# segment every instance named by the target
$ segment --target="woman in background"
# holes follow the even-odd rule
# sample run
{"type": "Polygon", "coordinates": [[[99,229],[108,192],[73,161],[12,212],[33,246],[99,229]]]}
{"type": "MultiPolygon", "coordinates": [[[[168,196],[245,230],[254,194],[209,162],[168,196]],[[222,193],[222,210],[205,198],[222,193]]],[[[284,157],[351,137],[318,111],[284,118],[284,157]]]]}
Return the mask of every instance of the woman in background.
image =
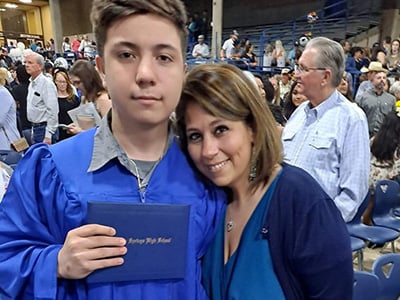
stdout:
{"type": "Polygon", "coordinates": [[[72,48],[69,37],[65,37],[63,42],[62,45],[62,50],[63,52],[72,51],[72,48]]]}
{"type": "Polygon", "coordinates": [[[31,135],[32,126],[31,122],[27,118],[27,99],[28,89],[30,81],[29,82],[30,75],[26,72],[26,68],[22,63],[16,67],[16,77],[18,82],[19,83],[12,88],[11,93],[16,103],[17,107],[17,115],[19,126],[20,132],[26,139],[30,145],[32,140],[31,135]]]}
{"type": "Polygon", "coordinates": [[[351,88],[351,83],[348,81],[350,76],[352,75],[348,76],[350,74],[346,72],[344,72],[342,79],[338,87],[337,86],[337,90],[349,100],[352,102],[354,102],[352,93],[351,88]]]}
{"type": "Polygon", "coordinates": [[[369,204],[363,216],[363,223],[370,225],[371,223],[371,215],[373,207],[374,197],[374,191],[376,182],[383,179],[398,180],[400,175],[400,119],[399,112],[395,112],[391,111],[386,115],[381,126],[375,136],[371,140],[371,151],[370,174],[369,179],[370,199],[369,204]]]}
{"type": "Polygon", "coordinates": [[[0,150],[11,150],[11,143],[14,142],[20,138],[19,132],[17,128],[17,120],[16,105],[15,101],[13,97],[9,91],[5,86],[7,84],[8,72],[7,68],[0,68],[0,132],[0,150]]]}
{"type": "MultiPolygon", "coordinates": [[[[54,76],[54,82],[57,88],[58,99],[59,111],[58,116],[59,124],[68,125],[74,122],[68,114],[68,111],[79,106],[78,98],[73,89],[71,85],[71,82],[67,73],[63,70],[57,70],[54,76]]],[[[60,128],[59,133],[59,140],[63,140],[73,135],[69,132],[68,128],[60,128]]]]}
{"type": "Polygon", "coordinates": [[[398,39],[393,39],[391,43],[390,51],[391,52],[387,54],[388,67],[389,71],[394,71],[399,70],[400,72],[400,40],[398,39]]]}
{"type": "Polygon", "coordinates": [[[400,174],[400,112],[389,112],[385,118],[377,134],[372,138],[371,149],[371,155],[370,185],[370,190],[373,191],[376,182],[383,179],[397,179],[400,174]]]}
{"type": "Polygon", "coordinates": [[[272,85],[274,89],[274,99],[270,102],[279,106],[283,105],[282,104],[280,92],[279,81],[277,77],[278,76],[273,76],[269,78],[269,80],[272,85]]]}
{"type": "Polygon", "coordinates": [[[240,57],[249,61],[245,61],[245,64],[251,68],[253,68],[257,66],[258,65],[257,58],[256,54],[252,51],[254,51],[254,47],[249,41],[245,46],[244,54],[240,57]]]}
{"type": "Polygon", "coordinates": [[[372,51],[371,61],[377,61],[381,63],[383,67],[383,68],[388,69],[388,61],[386,56],[385,51],[383,48],[379,47],[374,47],[372,51]]]}
{"type": "Polygon", "coordinates": [[[275,47],[272,53],[273,60],[276,62],[276,66],[279,68],[284,68],[286,65],[286,52],[282,44],[282,41],[280,40],[276,40],[275,43],[275,47]]]}
{"type": "Polygon", "coordinates": [[[287,120],[288,119],[289,119],[292,114],[302,102],[306,101],[307,99],[304,95],[299,92],[297,86],[297,82],[293,82],[293,83],[289,92],[286,96],[284,100],[283,109],[283,113],[287,120]]]}
{"type": "Polygon", "coordinates": [[[264,51],[263,60],[263,71],[271,72],[272,70],[272,63],[273,57],[272,55],[273,51],[273,47],[270,43],[266,44],[264,51]]]}
{"type": "Polygon", "coordinates": [[[221,220],[216,235],[203,260],[203,284],[211,300],[236,299],[351,299],[353,283],[352,257],[349,237],[346,226],[337,207],[314,179],[303,170],[282,163],[282,146],[276,128],[276,123],[258,89],[244,73],[230,64],[209,64],[195,67],[188,73],[180,101],[176,110],[178,135],[183,149],[203,176],[218,186],[225,187],[228,194],[228,203],[225,215],[221,220]]]}

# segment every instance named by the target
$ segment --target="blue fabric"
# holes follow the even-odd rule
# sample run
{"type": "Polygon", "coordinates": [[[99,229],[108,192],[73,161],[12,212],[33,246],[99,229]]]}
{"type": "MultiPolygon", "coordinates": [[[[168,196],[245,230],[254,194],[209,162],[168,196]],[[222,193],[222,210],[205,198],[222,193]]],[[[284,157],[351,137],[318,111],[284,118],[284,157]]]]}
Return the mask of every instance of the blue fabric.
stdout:
{"type": "Polygon", "coordinates": [[[285,299],[283,292],[274,271],[269,249],[269,241],[262,238],[260,231],[264,216],[268,208],[272,194],[274,193],[277,178],[275,178],[253,213],[245,227],[239,244],[237,249],[228,260],[224,267],[224,257],[225,221],[224,218],[219,225],[217,234],[214,240],[204,258],[203,265],[203,284],[207,292],[211,299],[224,299],[228,300],[239,299],[243,300],[272,299],[276,300],[285,299]]]}
{"type": "Polygon", "coordinates": [[[348,57],[346,58],[345,67],[345,71],[356,74],[360,73],[359,69],[357,69],[356,64],[356,59],[355,61],[354,57],[348,57]]]}
{"type": "MultiPolygon", "coordinates": [[[[334,203],[311,176],[301,169],[284,164],[271,198],[270,206],[261,227],[253,227],[252,232],[253,238],[259,236],[260,232],[264,232],[263,237],[268,240],[274,270],[286,299],[291,300],[321,299],[328,300],[352,300],[353,274],[352,253],[349,234],[339,211],[334,203]]],[[[220,244],[221,249],[212,248],[207,252],[206,257],[213,257],[215,264],[223,264],[223,246],[220,244]]],[[[248,260],[259,269],[264,268],[264,264],[258,263],[258,258],[250,256],[248,260]]],[[[205,289],[219,289],[210,282],[205,282],[205,289]]],[[[252,286],[243,285],[245,289],[252,290],[252,286]]],[[[218,300],[223,299],[217,295],[211,300],[218,300]]],[[[247,270],[248,274],[254,273],[249,266],[247,270]]],[[[267,255],[266,250],[260,255],[267,255]]],[[[204,268],[204,272],[210,272],[204,268]]]]}
{"type": "Polygon", "coordinates": [[[18,165],[9,184],[8,190],[0,206],[0,299],[62,299],[67,300],[95,299],[139,299],[143,300],[174,299],[207,299],[204,289],[200,286],[201,274],[200,261],[215,232],[221,214],[224,208],[225,198],[221,191],[205,185],[199,180],[176,143],[173,142],[151,177],[146,192],[146,200],[150,203],[182,203],[191,204],[186,273],[184,280],[145,281],[102,284],[87,284],[85,280],[65,280],[56,278],[57,256],[68,231],[84,224],[88,200],[128,202],[141,202],[136,179],[116,158],[95,172],[87,172],[91,159],[95,128],[51,146],[41,144],[33,145],[18,165]]]}
{"type": "Polygon", "coordinates": [[[285,294],[286,299],[291,300],[313,299],[336,300],[352,300],[353,269],[351,243],[347,228],[335,204],[312,177],[302,169],[284,164],[282,171],[274,193],[272,197],[269,210],[263,228],[267,232],[266,237],[270,243],[270,249],[275,271],[285,294]]]}

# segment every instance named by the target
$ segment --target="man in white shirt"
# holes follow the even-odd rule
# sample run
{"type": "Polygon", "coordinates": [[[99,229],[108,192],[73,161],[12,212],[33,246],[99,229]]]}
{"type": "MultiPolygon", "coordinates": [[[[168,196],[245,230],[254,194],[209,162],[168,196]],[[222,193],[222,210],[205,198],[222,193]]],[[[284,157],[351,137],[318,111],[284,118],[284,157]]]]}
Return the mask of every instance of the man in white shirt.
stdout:
{"type": "Polygon", "coordinates": [[[225,41],[220,51],[220,60],[231,59],[235,51],[235,41],[238,41],[239,34],[238,33],[236,30],[233,30],[233,31],[230,38],[226,40],[225,41]]]}
{"type": "Polygon", "coordinates": [[[338,43],[323,37],[315,37],[308,42],[296,68],[295,75],[299,92],[306,96],[308,100],[302,103],[291,116],[284,129],[282,135],[285,162],[302,168],[317,180],[328,195],[332,198],[346,222],[351,221],[368,192],[368,185],[370,161],[370,151],[367,119],[363,111],[355,104],[348,100],[336,90],[342,78],[345,64],[345,57],[342,48],[338,43]]]}
{"type": "Polygon", "coordinates": [[[208,45],[204,43],[204,35],[199,35],[198,38],[198,44],[197,44],[193,47],[192,56],[199,59],[202,58],[208,58],[210,54],[208,45]]]}
{"type": "Polygon", "coordinates": [[[27,55],[25,59],[25,67],[27,72],[31,77],[28,89],[27,102],[27,117],[30,122],[32,122],[32,143],[36,143],[43,142],[47,144],[51,144],[57,142],[58,112],[58,99],[56,87],[52,80],[47,77],[43,74],[44,62],[44,58],[39,54],[34,52],[27,55]]]}

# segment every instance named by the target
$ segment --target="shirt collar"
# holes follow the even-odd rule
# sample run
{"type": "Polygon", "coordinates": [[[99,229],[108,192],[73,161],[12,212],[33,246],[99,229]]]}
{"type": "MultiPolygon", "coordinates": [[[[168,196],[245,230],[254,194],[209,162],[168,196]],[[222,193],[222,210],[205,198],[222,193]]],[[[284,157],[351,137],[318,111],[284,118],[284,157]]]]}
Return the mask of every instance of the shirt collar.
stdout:
{"type": "MultiPolygon", "coordinates": [[[[131,169],[129,159],[126,153],[121,147],[115,138],[112,132],[111,127],[112,114],[110,109],[106,117],[102,119],[100,124],[96,131],[94,138],[94,143],[91,163],[87,171],[92,172],[98,170],[109,162],[117,157],[121,164],[125,166],[127,169],[131,169]]],[[[170,145],[175,137],[172,127],[174,126],[169,126],[169,131],[167,145],[164,151],[163,156],[164,156],[170,145]]]]}
{"type": "Polygon", "coordinates": [[[43,73],[40,73],[34,80],[31,76],[29,79],[30,81],[33,85],[37,84],[37,83],[42,76],[44,76],[43,73]]]}
{"type": "Polygon", "coordinates": [[[314,113],[317,118],[321,118],[325,113],[327,111],[337,105],[337,100],[339,96],[339,92],[335,89],[332,94],[318,105],[316,107],[312,107],[310,106],[311,102],[307,102],[309,103],[305,106],[305,111],[307,115],[310,113],[314,113]]]}

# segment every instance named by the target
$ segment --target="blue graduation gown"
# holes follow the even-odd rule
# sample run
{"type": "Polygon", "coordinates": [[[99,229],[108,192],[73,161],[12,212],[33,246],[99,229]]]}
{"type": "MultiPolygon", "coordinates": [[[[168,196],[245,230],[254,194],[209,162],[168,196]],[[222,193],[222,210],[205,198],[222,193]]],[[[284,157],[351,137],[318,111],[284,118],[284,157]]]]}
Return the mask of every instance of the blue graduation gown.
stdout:
{"type": "Polygon", "coordinates": [[[181,280],[145,281],[102,284],[87,284],[85,279],[79,280],[58,279],[56,275],[58,253],[62,246],[68,231],[84,224],[85,220],[88,200],[141,202],[136,178],[115,159],[109,162],[99,170],[92,172],[87,172],[92,156],[94,130],[90,130],[49,147],[43,144],[35,145],[25,156],[16,169],[0,208],[0,299],[75,299],[207,299],[205,292],[200,283],[201,275],[200,260],[213,236],[220,216],[224,208],[225,198],[220,191],[204,185],[193,171],[177,144],[173,142],[167,152],[154,171],[146,190],[146,203],[175,203],[190,204],[189,241],[187,248],[187,261],[185,278],[181,280]]]}

